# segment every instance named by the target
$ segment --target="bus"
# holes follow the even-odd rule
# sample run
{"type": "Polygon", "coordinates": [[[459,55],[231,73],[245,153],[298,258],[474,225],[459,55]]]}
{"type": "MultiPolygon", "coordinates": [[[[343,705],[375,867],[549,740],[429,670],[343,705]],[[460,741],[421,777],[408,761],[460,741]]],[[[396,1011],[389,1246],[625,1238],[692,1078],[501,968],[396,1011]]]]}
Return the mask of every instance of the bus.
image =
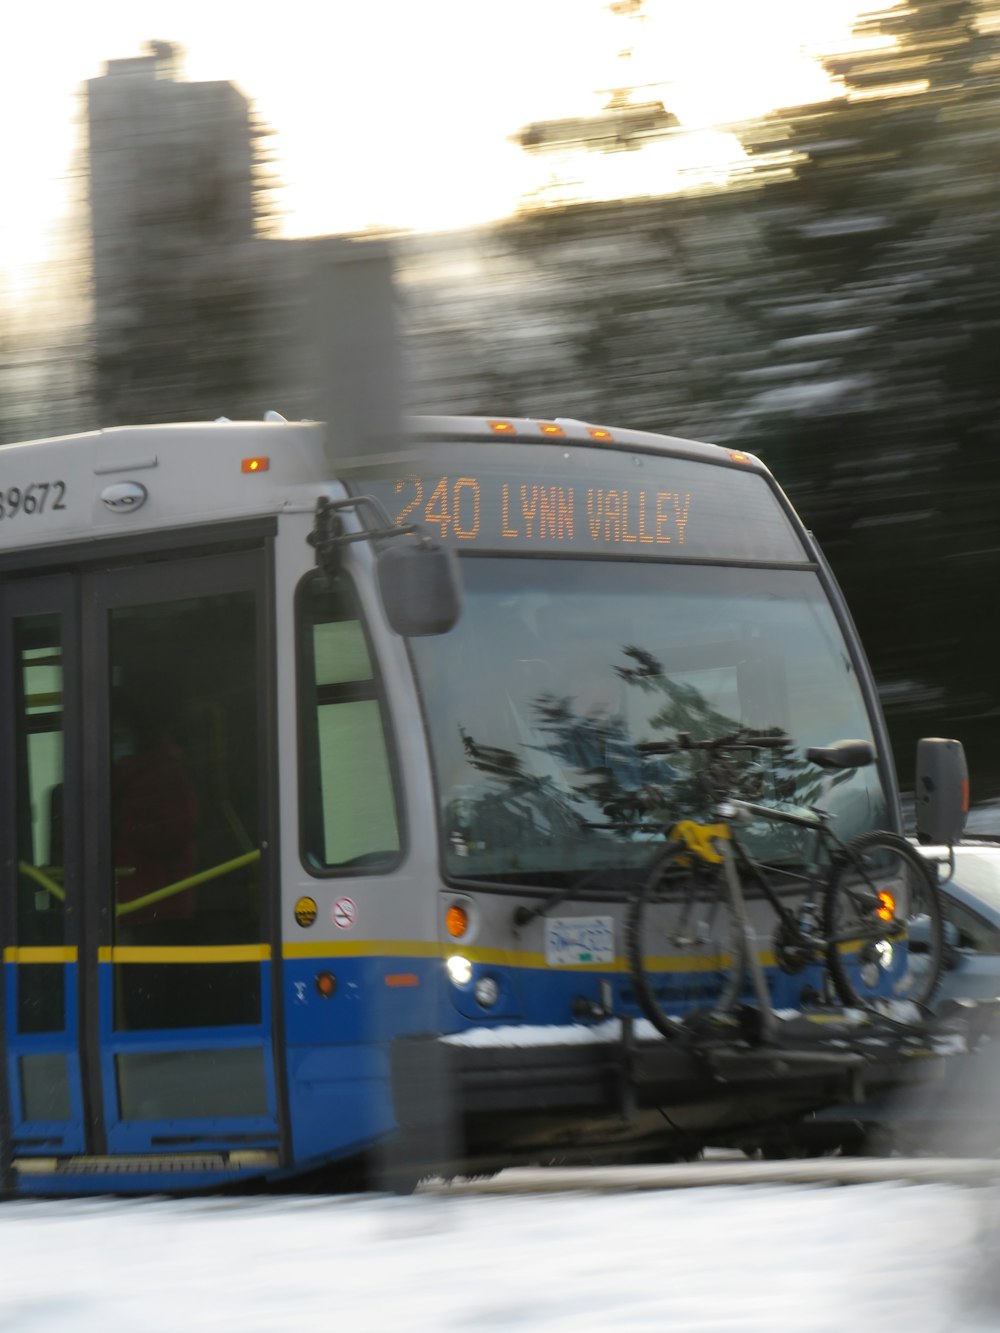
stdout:
{"type": "MultiPolygon", "coordinates": [[[[794,743],[748,790],[805,806],[822,798],[843,836],[902,825],[891,752],[872,677],[841,594],[817,546],[760,460],[720,446],[561,419],[424,417],[406,420],[392,442],[362,451],[332,423],[275,420],[121,427],[5,447],[0,453],[0,892],[3,1189],[10,1195],[177,1191],[329,1177],[363,1163],[368,1183],[422,1173],[492,1170],[512,1161],[655,1159],[716,1141],[743,1144],[891,1075],[885,1043],[876,1062],[849,1049],[817,968],[783,968],[763,953],[774,1010],[809,1017],[842,1039],[795,1061],[732,1041],[728,1064],[706,1063],[646,1024],[624,954],[627,901],[663,842],[635,816],[646,792],[684,786],[675,763],[642,752],[642,741],[749,729],[785,733],[794,743]],[[878,762],[827,777],[803,758],[808,748],[847,737],[870,741],[878,762]]],[[[891,998],[908,966],[903,948],[884,978],[891,998]]]]}

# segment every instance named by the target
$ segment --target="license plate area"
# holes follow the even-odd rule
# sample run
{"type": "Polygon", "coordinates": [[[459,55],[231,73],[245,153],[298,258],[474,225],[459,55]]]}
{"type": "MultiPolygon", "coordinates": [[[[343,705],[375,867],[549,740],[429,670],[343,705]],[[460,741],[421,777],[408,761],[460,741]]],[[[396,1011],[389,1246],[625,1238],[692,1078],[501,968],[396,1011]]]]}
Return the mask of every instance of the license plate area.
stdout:
{"type": "Polygon", "coordinates": [[[609,916],[545,918],[545,949],[546,965],[554,967],[567,967],[591,964],[611,964],[614,960],[614,927],[613,918],[609,916]]]}

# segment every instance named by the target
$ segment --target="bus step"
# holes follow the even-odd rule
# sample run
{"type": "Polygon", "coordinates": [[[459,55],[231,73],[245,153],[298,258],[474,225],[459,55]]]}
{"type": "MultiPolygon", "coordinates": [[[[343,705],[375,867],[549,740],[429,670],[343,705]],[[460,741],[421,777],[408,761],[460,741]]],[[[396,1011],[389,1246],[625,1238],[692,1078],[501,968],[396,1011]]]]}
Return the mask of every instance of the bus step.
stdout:
{"type": "Polygon", "coordinates": [[[75,1156],[67,1158],[45,1157],[15,1158],[11,1164],[21,1176],[34,1176],[104,1174],[203,1173],[262,1171],[274,1169],[280,1164],[277,1152],[253,1150],[228,1153],[155,1154],[75,1156]]]}

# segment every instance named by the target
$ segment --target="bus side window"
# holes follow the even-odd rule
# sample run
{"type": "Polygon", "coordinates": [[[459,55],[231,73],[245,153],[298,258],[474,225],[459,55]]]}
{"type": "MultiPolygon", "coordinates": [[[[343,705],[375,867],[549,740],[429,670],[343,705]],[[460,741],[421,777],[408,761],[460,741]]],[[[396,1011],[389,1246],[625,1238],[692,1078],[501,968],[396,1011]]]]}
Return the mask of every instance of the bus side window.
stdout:
{"type": "Polygon", "coordinates": [[[319,872],[388,866],[396,861],[400,848],[397,813],[382,706],[368,645],[352,589],[343,575],[329,581],[311,574],[300,587],[298,598],[301,766],[301,854],[308,869],[319,872]]]}
{"type": "Polygon", "coordinates": [[[60,781],[51,787],[48,798],[49,840],[49,864],[55,866],[62,866],[64,862],[64,844],[63,783],[60,781]]]}

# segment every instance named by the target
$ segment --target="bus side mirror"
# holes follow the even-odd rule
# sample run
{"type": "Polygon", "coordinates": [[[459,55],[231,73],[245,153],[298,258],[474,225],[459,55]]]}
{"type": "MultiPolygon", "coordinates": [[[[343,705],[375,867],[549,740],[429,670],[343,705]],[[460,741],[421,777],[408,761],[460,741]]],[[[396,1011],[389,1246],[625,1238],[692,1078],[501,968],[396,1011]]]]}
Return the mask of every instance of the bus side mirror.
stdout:
{"type": "Polygon", "coordinates": [[[918,741],[916,764],[916,816],[918,840],[922,843],[951,846],[959,841],[965,826],[969,800],[968,772],[963,746],[958,740],[938,738],[924,738],[918,741]]]}
{"type": "Polygon", "coordinates": [[[457,559],[454,552],[448,549],[418,542],[394,545],[383,549],[377,557],[377,575],[383,604],[389,623],[395,632],[406,638],[446,634],[458,620],[461,610],[461,585],[457,559]]]}

